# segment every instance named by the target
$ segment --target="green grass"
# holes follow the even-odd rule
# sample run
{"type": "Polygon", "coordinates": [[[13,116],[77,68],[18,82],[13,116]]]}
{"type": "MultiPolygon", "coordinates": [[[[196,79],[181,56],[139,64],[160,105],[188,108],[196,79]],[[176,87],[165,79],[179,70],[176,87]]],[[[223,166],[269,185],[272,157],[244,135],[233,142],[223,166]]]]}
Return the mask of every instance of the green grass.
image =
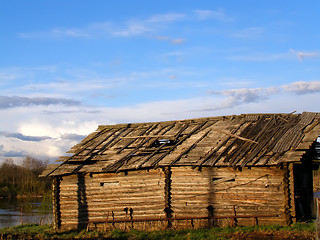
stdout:
{"type": "Polygon", "coordinates": [[[44,225],[30,224],[4,228],[0,229],[0,234],[9,234],[9,235],[35,239],[99,239],[122,240],[145,240],[149,239],[154,240],[170,239],[177,240],[198,240],[202,239],[215,240],[231,239],[232,235],[251,234],[259,232],[267,234],[270,233],[285,234],[289,236],[292,234],[307,236],[306,235],[310,236],[314,235],[315,229],[314,221],[309,223],[296,223],[289,227],[276,225],[260,226],[250,226],[248,227],[240,226],[232,228],[231,227],[204,229],[193,229],[173,230],[151,231],[140,231],[133,229],[129,231],[125,231],[117,229],[108,232],[96,231],[89,231],[83,230],[79,231],[75,230],[65,231],[55,231],[51,225],[44,225]]]}

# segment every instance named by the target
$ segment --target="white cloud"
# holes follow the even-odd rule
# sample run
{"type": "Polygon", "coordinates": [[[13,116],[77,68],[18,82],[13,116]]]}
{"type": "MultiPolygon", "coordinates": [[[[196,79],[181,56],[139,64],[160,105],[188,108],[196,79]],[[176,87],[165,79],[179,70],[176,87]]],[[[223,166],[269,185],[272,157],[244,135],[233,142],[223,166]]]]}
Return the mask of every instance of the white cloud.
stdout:
{"type": "Polygon", "coordinates": [[[159,23],[172,22],[180,20],[185,18],[186,16],[185,14],[177,13],[168,13],[164,14],[158,14],[151,16],[148,20],[147,18],[147,22],[154,23],[159,23]]]}
{"type": "Polygon", "coordinates": [[[113,77],[105,73],[98,73],[95,71],[88,68],[81,68],[70,66],[62,66],[57,67],[55,66],[43,66],[27,68],[16,68],[0,69],[0,108],[6,106],[11,107],[8,105],[25,105],[40,104],[41,101],[49,100],[53,103],[58,101],[67,103],[67,99],[74,101],[74,99],[82,99],[97,92],[106,92],[106,90],[118,88],[132,81],[132,77],[129,75],[122,77],[113,77]],[[1,80],[2,75],[6,80],[1,80]]]}
{"type": "Polygon", "coordinates": [[[0,94],[0,109],[29,106],[44,105],[46,106],[51,105],[70,105],[68,106],[80,105],[80,102],[74,100],[68,99],[59,98],[39,97],[32,97],[12,96],[1,96],[0,94]]]}
{"type": "Polygon", "coordinates": [[[165,14],[159,14],[153,15],[146,19],[130,19],[123,23],[102,22],[92,23],[82,27],[66,28],[63,27],[55,28],[45,32],[41,32],[19,33],[19,36],[23,38],[46,38],[44,37],[61,38],[67,37],[74,38],[98,38],[110,36],[121,37],[131,37],[144,35],[148,33],[149,34],[163,28],[167,25],[173,22],[184,19],[187,15],[180,13],[167,13],[165,14]]]}
{"type": "Polygon", "coordinates": [[[107,79],[100,78],[102,79],[91,79],[93,80],[82,79],[77,81],[72,79],[66,79],[47,83],[29,84],[22,86],[21,89],[22,90],[30,92],[46,92],[46,94],[51,92],[54,93],[67,93],[71,93],[88,92],[94,90],[100,90],[113,88],[118,87],[131,79],[123,78],[116,78],[112,79],[112,78],[107,79]]]}
{"type": "MultiPolygon", "coordinates": [[[[90,115],[91,114],[81,113],[80,111],[72,113],[76,116],[83,118],[81,119],[72,118],[69,120],[65,120],[64,117],[66,115],[71,115],[57,112],[54,116],[60,119],[54,120],[49,119],[49,116],[45,118],[46,121],[42,121],[36,118],[30,118],[19,122],[17,130],[23,135],[44,136],[50,136],[54,138],[58,138],[62,135],[67,134],[74,134],[85,135],[92,131],[96,128],[97,124],[97,120],[91,119],[90,121],[85,119],[89,117],[85,115],[90,115]]],[[[99,116],[99,112],[93,116],[99,116]]],[[[42,120],[44,117],[42,115],[42,120]]]]}
{"type": "Polygon", "coordinates": [[[233,77],[224,77],[219,79],[219,82],[221,82],[221,85],[227,87],[239,88],[243,88],[252,85],[254,82],[254,80],[248,78],[247,80],[246,78],[242,79],[233,77]]]}
{"type": "Polygon", "coordinates": [[[1,139],[4,144],[0,150],[0,161],[10,157],[18,161],[27,156],[32,156],[44,160],[48,159],[52,161],[57,159],[59,155],[60,156],[66,155],[66,151],[68,151],[71,147],[79,142],[75,140],[61,139],[50,139],[39,142],[25,141],[10,138],[12,139],[5,138],[7,139],[1,139]]]}
{"type": "Polygon", "coordinates": [[[24,135],[20,133],[15,133],[3,131],[0,131],[0,136],[3,136],[8,138],[12,138],[19,139],[23,141],[32,141],[37,142],[42,141],[48,139],[52,138],[51,137],[45,136],[32,136],[24,135]]]}
{"type": "Polygon", "coordinates": [[[290,84],[286,85],[283,85],[282,87],[285,91],[290,92],[297,94],[302,94],[315,93],[320,92],[320,81],[309,81],[311,82],[297,81],[299,82],[294,82],[290,84]]]}
{"type": "Polygon", "coordinates": [[[271,88],[273,87],[269,88],[248,88],[234,89],[219,91],[210,91],[207,93],[214,95],[222,95],[228,97],[224,99],[219,103],[218,107],[208,108],[204,108],[203,111],[224,109],[236,107],[236,106],[245,104],[262,102],[266,100],[272,96],[273,95],[277,93],[277,88],[271,88]]]}
{"type": "Polygon", "coordinates": [[[231,21],[232,19],[232,18],[226,15],[223,9],[220,9],[215,11],[211,10],[195,10],[194,12],[196,16],[199,20],[214,19],[222,21],[231,21]]]}
{"type": "Polygon", "coordinates": [[[113,32],[112,35],[120,37],[128,37],[140,35],[145,33],[154,31],[154,29],[141,22],[130,22],[125,25],[127,26],[120,30],[118,30],[113,32]]]}
{"type": "Polygon", "coordinates": [[[272,88],[257,88],[253,89],[243,88],[241,89],[237,89],[225,90],[221,92],[221,94],[234,99],[236,103],[237,102],[242,103],[257,102],[261,100],[261,99],[265,99],[269,97],[276,92],[276,89],[272,88]]]}
{"type": "Polygon", "coordinates": [[[53,36],[58,38],[63,37],[81,38],[89,38],[90,36],[89,31],[88,31],[84,29],[74,29],[60,28],[56,28],[51,31],[51,32],[53,35],[53,36]]]}
{"type": "Polygon", "coordinates": [[[0,84],[4,82],[6,82],[12,80],[13,80],[19,77],[19,75],[15,73],[3,72],[0,70],[0,84]]]}

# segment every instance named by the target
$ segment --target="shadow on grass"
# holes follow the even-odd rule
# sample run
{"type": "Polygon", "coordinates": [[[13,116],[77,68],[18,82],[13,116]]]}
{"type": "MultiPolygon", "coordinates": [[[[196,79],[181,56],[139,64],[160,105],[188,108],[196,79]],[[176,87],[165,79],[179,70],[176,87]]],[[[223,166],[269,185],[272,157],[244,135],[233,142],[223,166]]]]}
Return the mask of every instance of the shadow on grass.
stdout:
{"type": "Polygon", "coordinates": [[[247,227],[241,226],[233,228],[231,227],[227,227],[221,228],[215,227],[208,229],[192,229],[174,230],[152,231],[141,231],[133,229],[126,231],[118,229],[106,232],[94,230],[89,231],[83,230],[55,231],[51,225],[40,225],[34,224],[22,225],[14,227],[9,227],[0,229],[0,233],[1,239],[98,239],[121,240],[160,240],[173,239],[178,240],[182,239],[195,240],[206,239],[211,240],[222,239],[307,239],[314,239],[315,233],[315,224],[313,223],[298,223],[288,227],[275,225],[263,226],[253,226],[247,227]]]}

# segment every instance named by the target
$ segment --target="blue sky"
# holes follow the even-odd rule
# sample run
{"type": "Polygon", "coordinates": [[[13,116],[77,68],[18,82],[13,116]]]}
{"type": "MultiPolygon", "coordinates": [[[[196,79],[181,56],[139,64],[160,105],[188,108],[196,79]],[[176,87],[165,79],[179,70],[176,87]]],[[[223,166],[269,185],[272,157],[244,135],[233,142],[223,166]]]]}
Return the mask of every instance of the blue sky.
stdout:
{"type": "Polygon", "coordinates": [[[250,1],[172,0],[144,1],[140,0],[94,1],[82,0],[30,1],[5,0],[0,2],[0,115],[0,162],[9,157],[18,160],[26,155],[53,160],[62,155],[73,145],[102,124],[155,121],[250,113],[319,111],[320,81],[320,34],[319,1],[250,1]]]}

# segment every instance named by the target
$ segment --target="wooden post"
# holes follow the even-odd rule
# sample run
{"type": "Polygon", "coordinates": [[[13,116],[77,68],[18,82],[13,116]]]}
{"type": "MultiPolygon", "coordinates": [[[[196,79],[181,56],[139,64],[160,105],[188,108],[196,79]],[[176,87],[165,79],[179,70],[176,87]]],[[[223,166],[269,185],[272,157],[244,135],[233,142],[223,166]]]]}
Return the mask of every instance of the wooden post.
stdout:
{"type": "Polygon", "coordinates": [[[292,218],[291,212],[290,195],[290,183],[289,176],[290,178],[289,169],[288,163],[283,163],[284,179],[283,177],[284,189],[284,208],[285,222],[287,226],[291,225],[293,223],[292,218]]]}
{"type": "Polygon", "coordinates": [[[233,213],[235,217],[233,219],[232,223],[232,227],[237,226],[238,226],[238,221],[236,215],[237,215],[236,210],[236,205],[234,205],[233,208],[233,213]]]}
{"type": "Polygon", "coordinates": [[[294,170],[294,164],[290,164],[288,165],[289,175],[289,179],[290,199],[290,210],[292,218],[292,223],[296,223],[297,221],[296,217],[295,200],[295,194],[294,177],[294,173],[293,168],[294,170]]]}
{"type": "MultiPolygon", "coordinates": [[[[131,207],[129,211],[130,213],[130,220],[132,220],[133,220],[133,210],[131,207]]],[[[131,227],[133,230],[134,226],[134,222],[132,221],[131,223],[131,227]]]]}
{"type": "Polygon", "coordinates": [[[114,215],[115,217],[113,210],[112,213],[112,221],[113,219],[112,225],[114,229],[115,227],[115,223],[114,220],[115,222],[115,218],[114,215]]]}
{"type": "Polygon", "coordinates": [[[213,219],[214,215],[214,207],[211,205],[210,204],[207,208],[208,216],[208,228],[210,228],[214,226],[214,217],[213,219]]]}
{"type": "Polygon", "coordinates": [[[165,193],[165,208],[164,210],[166,214],[166,218],[168,219],[167,224],[167,228],[171,228],[172,226],[172,220],[169,219],[172,218],[172,214],[173,212],[171,208],[171,173],[172,175],[171,169],[170,167],[166,167],[163,169],[165,176],[165,185],[164,189],[165,193]]]}
{"type": "Polygon", "coordinates": [[[253,226],[258,226],[258,217],[253,217],[253,226]]]}
{"type": "Polygon", "coordinates": [[[318,198],[316,198],[316,218],[315,222],[316,230],[316,240],[319,240],[320,239],[319,232],[320,228],[319,230],[320,222],[320,199],[318,198]]]}
{"type": "Polygon", "coordinates": [[[54,177],[52,185],[53,193],[53,215],[54,219],[53,221],[54,229],[60,229],[61,225],[61,220],[60,203],[60,177],[56,176],[57,177],[54,177]]]}

